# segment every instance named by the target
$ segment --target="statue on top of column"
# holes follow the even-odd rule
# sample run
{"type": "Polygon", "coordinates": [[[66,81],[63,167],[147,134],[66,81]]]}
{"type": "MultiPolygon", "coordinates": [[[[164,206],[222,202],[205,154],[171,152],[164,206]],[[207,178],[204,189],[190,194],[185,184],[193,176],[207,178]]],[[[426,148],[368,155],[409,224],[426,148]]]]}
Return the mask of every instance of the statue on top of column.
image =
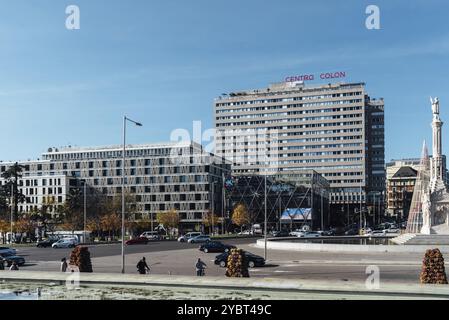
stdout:
{"type": "Polygon", "coordinates": [[[437,96],[434,100],[431,96],[430,100],[432,104],[432,110],[433,114],[438,116],[440,112],[439,107],[439,100],[437,96]]]}

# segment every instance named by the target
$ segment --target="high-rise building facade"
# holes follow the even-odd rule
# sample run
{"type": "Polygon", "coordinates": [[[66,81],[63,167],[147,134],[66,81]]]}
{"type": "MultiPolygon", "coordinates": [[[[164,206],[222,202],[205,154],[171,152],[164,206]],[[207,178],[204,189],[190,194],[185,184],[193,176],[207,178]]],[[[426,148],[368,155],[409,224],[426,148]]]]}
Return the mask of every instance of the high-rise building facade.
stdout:
{"type": "MultiPolygon", "coordinates": [[[[140,216],[144,215],[155,221],[157,213],[173,209],[178,211],[180,219],[183,230],[192,229],[200,225],[208,212],[213,211],[219,216],[222,211],[222,196],[223,177],[230,173],[230,164],[219,157],[205,151],[201,145],[191,142],[175,142],[171,143],[126,146],[126,183],[125,192],[135,196],[136,202],[134,212],[140,216]]],[[[71,188],[79,188],[84,181],[89,188],[110,197],[122,194],[122,163],[123,153],[122,146],[103,147],[81,148],[69,147],[61,149],[51,148],[42,156],[42,160],[19,162],[24,168],[22,177],[18,183],[19,191],[26,196],[26,201],[18,206],[19,212],[26,213],[43,205],[50,197],[56,211],[64,203],[71,188]]],[[[15,163],[0,162],[0,175],[15,163]]],[[[0,185],[5,183],[0,177],[0,185]]]]}
{"type": "Polygon", "coordinates": [[[409,166],[402,166],[397,169],[395,173],[388,178],[386,187],[387,193],[387,204],[386,211],[388,215],[394,217],[400,222],[407,220],[412,200],[413,193],[417,178],[418,171],[409,166]]]}
{"type": "Polygon", "coordinates": [[[353,211],[362,202],[366,203],[371,194],[381,194],[385,189],[384,146],[384,106],[383,99],[377,100],[370,98],[366,91],[364,83],[332,84],[313,86],[307,86],[302,82],[287,82],[272,85],[265,89],[253,90],[225,94],[215,99],[216,155],[224,157],[233,163],[233,174],[311,170],[315,170],[326,178],[330,184],[330,201],[335,209],[346,204],[351,205],[353,211]]]}

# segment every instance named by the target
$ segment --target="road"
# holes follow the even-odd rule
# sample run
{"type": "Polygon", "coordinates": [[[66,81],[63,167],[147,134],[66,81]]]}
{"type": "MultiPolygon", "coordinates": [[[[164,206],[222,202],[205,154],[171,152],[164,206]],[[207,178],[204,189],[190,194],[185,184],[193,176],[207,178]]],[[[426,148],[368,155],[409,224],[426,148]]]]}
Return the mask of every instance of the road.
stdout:
{"type": "MultiPolygon", "coordinates": [[[[342,281],[352,281],[365,282],[367,278],[367,266],[378,266],[380,273],[380,280],[384,282],[418,283],[423,255],[417,254],[380,253],[358,254],[320,252],[310,253],[268,250],[268,264],[264,267],[251,269],[250,273],[252,277],[272,277],[342,281]]],[[[194,266],[197,258],[202,258],[207,264],[206,276],[224,276],[225,270],[213,264],[215,253],[206,254],[198,250],[198,244],[190,244],[171,241],[164,241],[160,242],[153,242],[147,245],[126,246],[126,273],[136,273],[136,264],[144,255],[150,263],[152,274],[194,275],[194,266]]],[[[70,257],[71,249],[56,249],[48,248],[42,249],[34,248],[20,248],[17,253],[25,257],[27,264],[21,269],[33,271],[53,271],[58,272],[61,257],[70,257]]],[[[94,272],[116,273],[121,271],[121,244],[103,245],[89,246],[94,272]]],[[[263,256],[264,250],[254,246],[255,240],[251,239],[234,239],[224,241],[256,254],[263,256]]]]}
{"type": "MultiPolygon", "coordinates": [[[[131,255],[141,253],[148,253],[162,251],[170,251],[194,249],[198,248],[199,244],[182,243],[175,241],[155,241],[145,245],[135,245],[125,246],[125,255],[131,255]]],[[[64,249],[25,247],[17,248],[17,253],[22,256],[24,256],[26,260],[33,261],[60,261],[62,257],[69,257],[71,252],[74,249],[64,249]]],[[[91,258],[97,258],[121,255],[121,244],[115,244],[96,245],[88,246],[91,254],[91,258]]],[[[246,238],[244,239],[236,239],[223,241],[221,242],[237,245],[244,245],[255,242],[255,240],[246,238]]]]}

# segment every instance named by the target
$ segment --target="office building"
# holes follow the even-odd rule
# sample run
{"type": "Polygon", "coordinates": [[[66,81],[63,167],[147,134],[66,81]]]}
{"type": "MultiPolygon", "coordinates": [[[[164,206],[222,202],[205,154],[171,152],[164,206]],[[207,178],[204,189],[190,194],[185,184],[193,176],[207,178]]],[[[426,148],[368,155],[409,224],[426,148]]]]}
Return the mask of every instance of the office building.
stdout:
{"type": "MultiPolygon", "coordinates": [[[[157,213],[174,209],[178,211],[181,223],[181,229],[192,230],[202,224],[203,219],[209,211],[214,211],[219,217],[222,212],[222,193],[223,177],[230,174],[230,164],[219,157],[205,151],[201,145],[191,142],[169,143],[141,145],[128,145],[126,151],[126,187],[125,192],[135,196],[136,204],[133,210],[137,219],[145,217],[155,221],[157,213]]],[[[23,175],[19,182],[19,189],[26,197],[26,202],[19,205],[19,212],[26,213],[41,206],[50,196],[55,205],[54,214],[58,214],[58,207],[63,205],[71,188],[80,188],[84,181],[89,188],[110,198],[122,194],[122,165],[123,151],[122,146],[108,146],[87,148],[69,147],[60,149],[51,148],[42,155],[42,160],[22,162],[18,163],[24,166],[23,175]]],[[[0,163],[0,174],[6,170],[15,163],[0,163]]],[[[0,180],[0,184],[5,182],[0,180]]]]}
{"type": "Polygon", "coordinates": [[[384,134],[384,104],[383,99],[378,100],[370,98],[363,83],[341,83],[321,85],[306,85],[302,82],[285,82],[272,85],[264,89],[250,90],[223,94],[214,101],[216,135],[216,154],[232,162],[233,174],[238,175],[310,170],[315,170],[330,182],[330,199],[332,210],[337,214],[348,210],[352,212],[358,210],[362,201],[364,211],[376,197],[381,197],[385,189],[384,134]]]}

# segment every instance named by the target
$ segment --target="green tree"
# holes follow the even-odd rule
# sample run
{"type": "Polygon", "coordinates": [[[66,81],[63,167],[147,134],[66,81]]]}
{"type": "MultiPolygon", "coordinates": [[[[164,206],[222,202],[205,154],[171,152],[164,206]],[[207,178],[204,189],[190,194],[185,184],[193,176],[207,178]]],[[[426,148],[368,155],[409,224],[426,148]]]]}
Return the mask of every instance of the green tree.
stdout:
{"type": "Polygon", "coordinates": [[[101,225],[101,221],[100,217],[91,217],[87,219],[86,226],[87,231],[89,231],[97,235],[99,237],[102,230],[101,225]]]}
{"type": "Polygon", "coordinates": [[[217,215],[209,211],[205,216],[203,220],[203,222],[204,226],[209,228],[210,232],[211,235],[214,227],[221,223],[222,223],[222,218],[217,216],[217,215]]]}
{"type": "MultiPolygon", "coordinates": [[[[84,227],[84,192],[83,188],[72,188],[69,192],[66,200],[61,209],[63,215],[61,228],[65,230],[69,230],[73,232],[77,230],[82,230],[84,227]]],[[[86,207],[89,208],[89,202],[93,202],[89,199],[89,197],[86,192],[86,207]]]]}
{"type": "Polygon", "coordinates": [[[21,243],[23,239],[22,234],[26,234],[26,238],[27,237],[34,232],[35,228],[35,224],[30,219],[24,218],[22,217],[14,222],[13,227],[13,232],[21,234],[20,239],[21,243]]]}
{"type": "Polygon", "coordinates": [[[45,235],[51,229],[50,225],[54,224],[58,218],[53,218],[53,215],[51,214],[57,206],[56,206],[54,197],[43,197],[43,203],[40,208],[31,210],[29,214],[30,220],[34,222],[38,227],[43,228],[45,235]]]}
{"type": "Polygon", "coordinates": [[[7,215],[8,211],[8,207],[7,194],[4,188],[2,187],[0,187],[0,216],[4,217],[5,216],[7,215]]]}
{"type": "Polygon", "coordinates": [[[9,221],[2,219],[0,221],[0,232],[2,233],[3,237],[2,242],[5,243],[6,243],[6,233],[11,231],[11,225],[9,221]]]}
{"type": "Polygon", "coordinates": [[[250,217],[247,209],[245,205],[241,204],[239,204],[234,208],[232,216],[232,221],[233,223],[241,228],[249,223],[250,223],[250,217]]]}
{"type": "Polygon", "coordinates": [[[81,190],[77,188],[70,189],[70,190],[66,200],[62,207],[62,211],[63,215],[62,223],[58,228],[66,231],[74,231],[83,229],[84,224],[83,207],[83,194],[81,190]]]}
{"type": "Polygon", "coordinates": [[[17,219],[18,215],[18,204],[26,202],[26,197],[19,191],[18,186],[18,181],[22,176],[22,172],[25,166],[20,165],[16,162],[15,164],[9,167],[6,171],[2,173],[1,177],[7,182],[2,186],[3,191],[2,192],[4,198],[3,202],[7,197],[12,197],[12,207],[13,205],[14,218],[17,219]]]}
{"type": "Polygon", "coordinates": [[[117,231],[121,228],[121,218],[118,214],[114,213],[113,213],[102,216],[100,222],[101,230],[109,233],[109,237],[111,237],[111,232],[112,234],[112,238],[115,238],[115,235],[117,231]]]}
{"type": "Polygon", "coordinates": [[[179,213],[175,210],[169,210],[169,211],[157,213],[157,219],[156,217],[157,222],[170,230],[171,231],[169,233],[171,237],[173,232],[173,229],[178,228],[180,222],[179,213]]]}

